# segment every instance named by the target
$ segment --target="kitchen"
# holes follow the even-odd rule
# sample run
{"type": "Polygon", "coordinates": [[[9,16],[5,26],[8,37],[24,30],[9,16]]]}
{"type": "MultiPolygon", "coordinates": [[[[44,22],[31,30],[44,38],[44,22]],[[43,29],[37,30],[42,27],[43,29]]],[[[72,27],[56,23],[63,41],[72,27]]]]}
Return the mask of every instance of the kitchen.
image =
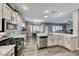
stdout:
{"type": "Polygon", "coordinates": [[[76,55],[74,56],[79,55],[79,40],[78,42],[79,36],[78,38],[79,34],[79,24],[78,26],[79,20],[79,11],[78,7],[79,9],[79,4],[77,3],[72,3],[74,4],[69,3],[65,4],[65,3],[58,4],[54,3],[44,3],[46,4],[42,3],[41,4],[39,3],[1,3],[0,6],[0,56],[29,56],[27,55],[32,56],[51,56],[49,55],[55,56],[53,55],[61,56],[66,55],[68,56],[73,55],[71,56],[76,55]],[[42,12],[43,11],[45,12],[42,12]],[[60,51],[62,52],[59,52],[60,51]]]}

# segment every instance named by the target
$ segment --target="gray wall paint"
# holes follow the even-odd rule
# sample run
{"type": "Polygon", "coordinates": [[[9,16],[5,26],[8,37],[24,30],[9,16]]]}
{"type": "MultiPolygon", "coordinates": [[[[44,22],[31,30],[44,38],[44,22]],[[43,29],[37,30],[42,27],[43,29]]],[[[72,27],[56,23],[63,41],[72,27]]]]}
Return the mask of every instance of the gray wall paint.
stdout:
{"type": "Polygon", "coordinates": [[[66,31],[70,31],[70,29],[73,29],[73,25],[71,23],[70,25],[66,25],[66,31]]]}
{"type": "MultiPolygon", "coordinates": [[[[43,24],[44,28],[43,26],[43,33],[52,33],[52,25],[62,25],[63,26],[63,30],[69,32],[69,30],[73,28],[72,24],[70,25],[64,24],[60,24],[56,23],[58,24],[54,23],[37,23],[39,24],[43,24]]],[[[28,32],[30,32],[31,28],[30,26],[33,24],[35,23],[33,23],[27,22],[27,27],[26,27],[28,32]]]]}

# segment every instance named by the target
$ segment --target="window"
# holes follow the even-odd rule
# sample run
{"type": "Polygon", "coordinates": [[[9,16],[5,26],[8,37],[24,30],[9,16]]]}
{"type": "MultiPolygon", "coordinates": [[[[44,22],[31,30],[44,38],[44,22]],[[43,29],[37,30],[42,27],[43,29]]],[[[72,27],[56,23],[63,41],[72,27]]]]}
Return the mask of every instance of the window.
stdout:
{"type": "Polygon", "coordinates": [[[43,32],[44,28],[43,30],[44,25],[40,25],[40,32],[43,32]]]}
{"type": "Polygon", "coordinates": [[[40,27],[41,26],[37,25],[37,30],[36,31],[40,32],[40,27]]]}
{"type": "Polygon", "coordinates": [[[63,30],[62,26],[57,25],[53,25],[52,28],[52,32],[57,32],[55,31],[63,30]]]}
{"type": "Polygon", "coordinates": [[[32,28],[33,32],[36,32],[37,28],[36,24],[35,26],[34,24],[32,28]]]}
{"type": "Polygon", "coordinates": [[[41,25],[31,25],[31,32],[43,32],[44,29],[42,28],[44,27],[43,24],[41,25]]]}
{"type": "Polygon", "coordinates": [[[46,24],[45,29],[45,33],[48,33],[48,26],[46,24]]]}
{"type": "Polygon", "coordinates": [[[31,33],[32,31],[32,24],[31,26],[31,33]]]}
{"type": "Polygon", "coordinates": [[[54,25],[52,28],[53,33],[54,32],[56,31],[56,27],[54,25]]]}

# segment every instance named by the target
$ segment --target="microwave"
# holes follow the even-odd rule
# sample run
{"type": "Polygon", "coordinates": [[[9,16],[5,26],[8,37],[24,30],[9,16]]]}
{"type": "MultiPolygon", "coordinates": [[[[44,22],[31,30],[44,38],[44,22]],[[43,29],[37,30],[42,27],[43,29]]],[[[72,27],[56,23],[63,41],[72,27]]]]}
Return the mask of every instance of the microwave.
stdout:
{"type": "Polygon", "coordinates": [[[2,18],[2,32],[5,32],[11,30],[9,31],[14,30],[18,29],[17,28],[17,24],[14,24],[11,22],[12,21],[4,18],[2,18]]]}

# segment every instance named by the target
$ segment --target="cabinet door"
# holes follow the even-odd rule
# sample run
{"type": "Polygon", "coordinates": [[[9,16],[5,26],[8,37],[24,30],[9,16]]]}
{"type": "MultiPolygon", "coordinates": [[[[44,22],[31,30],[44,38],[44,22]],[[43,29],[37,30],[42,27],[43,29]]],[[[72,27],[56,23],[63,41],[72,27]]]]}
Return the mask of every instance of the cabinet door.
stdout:
{"type": "Polygon", "coordinates": [[[54,35],[53,39],[54,37],[54,45],[58,45],[59,43],[58,44],[59,38],[59,36],[58,35],[54,35]]]}
{"type": "Polygon", "coordinates": [[[64,46],[67,48],[71,50],[71,38],[65,37],[64,37],[64,46]]]}
{"type": "Polygon", "coordinates": [[[0,31],[2,31],[2,4],[0,2],[0,31]]]}
{"type": "Polygon", "coordinates": [[[74,50],[79,50],[79,46],[78,43],[79,45],[78,40],[79,42],[78,38],[79,37],[72,37],[71,40],[71,49],[74,50]]]}
{"type": "Polygon", "coordinates": [[[52,38],[53,39],[48,39],[48,46],[53,46],[54,44],[54,39],[52,38]]]}
{"type": "Polygon", "coordinates": [[[18,15],[17,14],[17,18],[18,30],[21,30],[22,28],[22,20],[20,16],[18,15]]]}
{"type": "Polygon", "coordinates": [[[54,39],[53,35],[51,36],[52,35],[48,36],[48,46],[53,46],[54,44],[54,39]]]}
{"type": "Polygon", "coordinates": [[[17,19],[16,16],[17,18],[17,13],[13,11],[12,12],[12,23],[17,24],[17,19]]]}
{"type": "Polygon", "coordinates": [[[11,20],[11,9],[5,4],[3,4],[3,18],[7,18],[5,19],[11,20]]]}
{"type": "Polygon", "coordinates": [[[64,46],[64,36],[59,36],[58,39],[58,45],[64,46]]]}

